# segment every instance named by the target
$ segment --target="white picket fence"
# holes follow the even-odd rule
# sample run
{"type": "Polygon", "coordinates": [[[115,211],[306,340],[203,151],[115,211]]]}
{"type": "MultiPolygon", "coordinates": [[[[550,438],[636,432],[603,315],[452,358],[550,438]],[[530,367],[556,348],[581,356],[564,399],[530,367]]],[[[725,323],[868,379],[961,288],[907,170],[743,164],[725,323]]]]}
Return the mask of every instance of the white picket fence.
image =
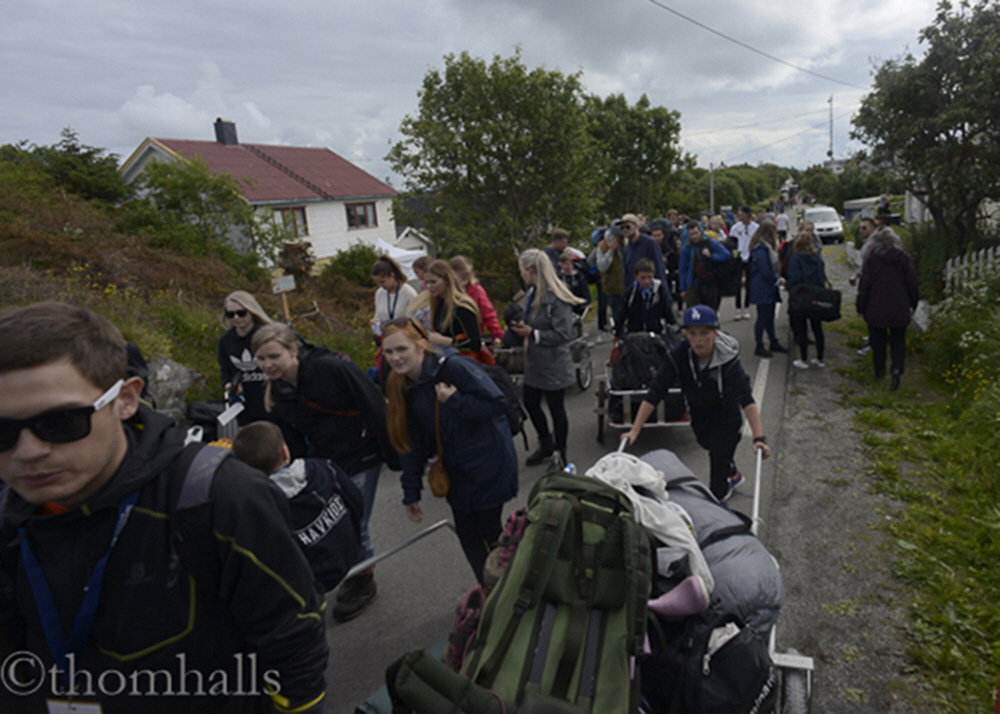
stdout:
{"type": "Polygon", "coordinates": [[[975,278],[996,274],[1000,268],[1000,247],[995,246],[947,260],[943,272],[944,288],[946,296],[952,294],[961,288],[968,281],[975,278]]]}

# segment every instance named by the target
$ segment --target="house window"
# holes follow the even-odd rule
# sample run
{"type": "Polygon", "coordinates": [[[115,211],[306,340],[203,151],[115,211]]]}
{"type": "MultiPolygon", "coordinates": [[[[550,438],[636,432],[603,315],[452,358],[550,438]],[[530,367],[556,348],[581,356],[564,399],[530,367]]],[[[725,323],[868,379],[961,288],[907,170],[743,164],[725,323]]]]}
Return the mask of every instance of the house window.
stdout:
{"type": "Polygon", "coordinates": [[[367,203],[346,204],[347,223],[349,228],[363,228],[378,227],[375,202],[367,203]]]}
{"type": "Polygon", "coordinates": [[[304,207],[276,209],[275,213],[280,217],[281,226],[292,235],[296,237],[308,236],[308,226],[306,220],[306,211],[304,207]]]}

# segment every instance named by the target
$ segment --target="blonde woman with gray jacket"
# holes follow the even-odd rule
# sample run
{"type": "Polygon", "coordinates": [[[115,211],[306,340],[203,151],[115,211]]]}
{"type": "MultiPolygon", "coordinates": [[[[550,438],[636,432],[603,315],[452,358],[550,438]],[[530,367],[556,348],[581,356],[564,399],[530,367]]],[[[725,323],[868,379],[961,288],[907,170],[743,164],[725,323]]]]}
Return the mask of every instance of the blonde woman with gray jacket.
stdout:
{"type": "Polygon", "coordinates": [[[528,249],[519,257],[519,267],[522,279],[528,287],[523,320],[510,326],[512,331],[524,339],[525,351],[525,364],[523,396],[524,405],[539,437],[539,448],[527,458],[526,463],[530,466],[539,464],[556,453],[555,465],[565,465],[568,428],[568,422],[564,401],[564,390],[576,380],[569,344],[575,337],[573,307],[583,301],[572,294],[556,274],[548,257],[540,250],[528,249]],[[544,395],[553,421],[551,433],[540,403],[544,395]]]}

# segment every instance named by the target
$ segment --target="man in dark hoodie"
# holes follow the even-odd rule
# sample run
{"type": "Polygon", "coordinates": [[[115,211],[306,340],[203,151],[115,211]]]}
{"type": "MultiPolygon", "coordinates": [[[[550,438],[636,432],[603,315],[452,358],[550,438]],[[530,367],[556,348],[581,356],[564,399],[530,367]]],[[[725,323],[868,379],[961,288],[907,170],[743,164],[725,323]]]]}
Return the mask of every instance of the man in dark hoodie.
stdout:
{"type": "Polygon", "coordinates": [[[744,479],[733,460],[742,427],[741,408],[752,430],[754,451],[762,450],[764,459],[770,455],[757,406],[753,398],[749,378],[739,362],[739,343],[733,336],[720,331],[716,313],[711,307],[700,305],[686,309],[683,324],[684,341],[668,354],[647,394],[642,400],[630,431],[622,437],[634,443],[645,423],[667,392],[678,380],[687,403],[692,427],[699,444],[710,453],[710,489],[719,500],[725,502],[744,479]]]}
{"type": "Polygon", "coordinates": [[[320,602],[311,571],[285,523],[284,499],[262,473],[228,457],[201,471],[187,466],[208,451],[199,446],[184,447],[185,432],[139,402],[142,379],[127,376],[125,343],[116,327],[88,310],[56,301],[0,311],[0,476],[4,484],[0,504],[0,711],[31,713],[71,711],[91,713],[205,713],[322,712],[327,651],[320,602]],[[192,483],[206,484],[208,492],[185,501],[192,483]],[[188,479],[189,474],[214,474],[210,480],[188,479]]]}

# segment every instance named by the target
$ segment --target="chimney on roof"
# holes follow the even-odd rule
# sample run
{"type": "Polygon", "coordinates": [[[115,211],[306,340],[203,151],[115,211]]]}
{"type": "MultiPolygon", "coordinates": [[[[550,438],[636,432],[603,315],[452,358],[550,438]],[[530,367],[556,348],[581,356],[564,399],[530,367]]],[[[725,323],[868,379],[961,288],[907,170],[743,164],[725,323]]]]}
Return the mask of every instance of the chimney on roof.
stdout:
{"type": "Polygon", "coordinates": [[[214,125],[216,138],[217,142],[227,145],[238,145],[237,133],[236,129],[235,122],[227,120],[218,117],[214,125]]]}

